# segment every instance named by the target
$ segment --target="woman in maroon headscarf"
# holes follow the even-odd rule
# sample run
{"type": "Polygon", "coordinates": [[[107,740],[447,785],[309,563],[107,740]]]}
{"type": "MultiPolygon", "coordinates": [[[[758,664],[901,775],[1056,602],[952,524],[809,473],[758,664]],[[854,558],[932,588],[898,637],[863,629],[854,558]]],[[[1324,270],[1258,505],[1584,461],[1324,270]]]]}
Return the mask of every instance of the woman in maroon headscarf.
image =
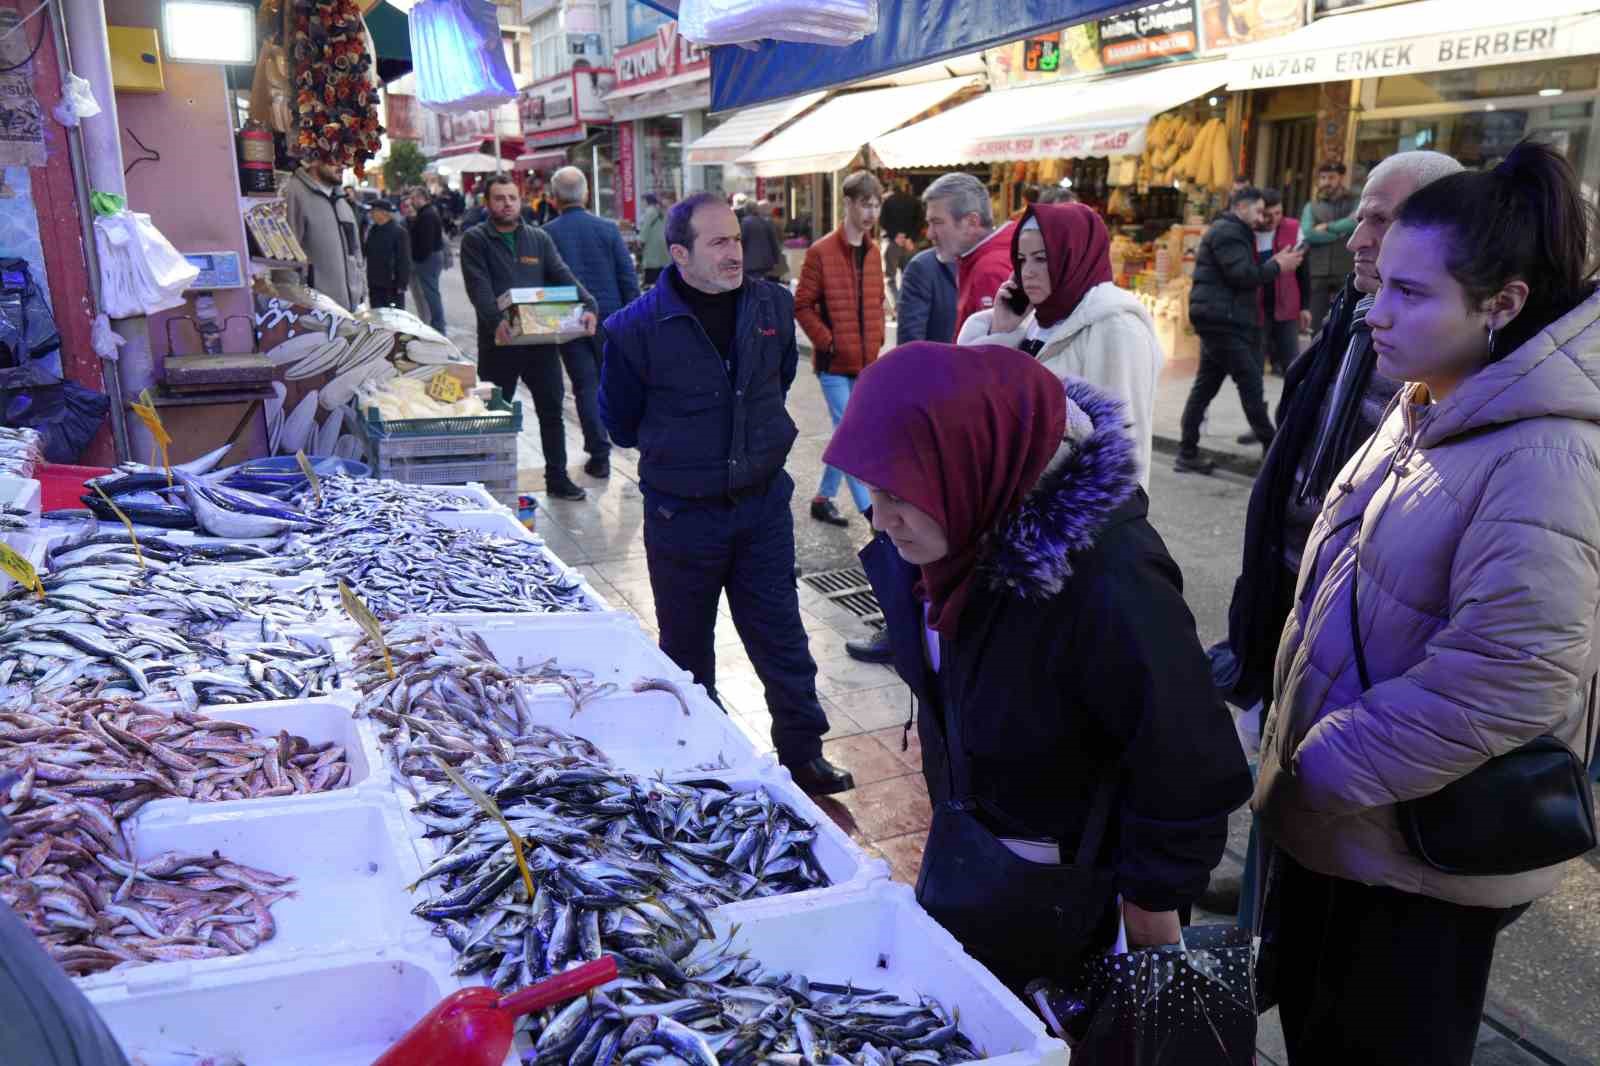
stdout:
{"type": "Polygon", "coordinates": [[[1106,227],[1094,210],[1081,203],[1035,204],[1025,214],[1011,237],[1014,276],[1000,287],[992,309],[969,316],[957,341],[963,345],[1003,345],[1028,351],[1060,379],[1077,378],[1088,382],[1125,403],[1136,452],[1138,482],[1148,490],[1155,390],[1164,356],[1151,317],[1137,297],[1114,284],[1109,252],[1110,242],[1106,227]]]}
{"type": "Polygon", "coordinates": [[[1080,381],[1061,382],[1032,358],[1011,349],[915,343],[890,351],[865,372],[823,459],[869,486],[878,538],[861,553],[888,624],[895,664],[921,704],[918,726],[935,817],[918,885],[918,899],[976,956],[1016,989],[1035,977],[1063,978],[1087,949],[1109,946],[1116,928],[1114,900],[1120,894],[1131,947],[1177,942],[1178,912],[1199,895],[1225,844],[1228,813],[1248,798],[1252,784],[1229,715],[1217,698],[1181,587],[1181,575],[1148,518],[1120,402],[1080,381]],[[916,588],[901,579],[890,551],[921,570],[916,588]]]}

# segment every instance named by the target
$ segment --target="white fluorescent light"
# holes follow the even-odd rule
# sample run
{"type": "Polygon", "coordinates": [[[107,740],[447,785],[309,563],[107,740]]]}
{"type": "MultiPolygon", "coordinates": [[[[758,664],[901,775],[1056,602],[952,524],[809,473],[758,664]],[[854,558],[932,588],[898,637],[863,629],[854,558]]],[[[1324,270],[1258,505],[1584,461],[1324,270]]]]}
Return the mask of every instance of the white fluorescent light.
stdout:
{"type": "Polygon", "coordinates": [[[167,57],[173,61],[236,64],[249,65],[256,61],[255,10],[251,4],[224,2],[217,0],[164,0],[162,5],[163,33],[167,57]]]}
{"type": "Polygon", "coordinates": [[[1562,95],[1564,90],[1560,88],[1546,88],[1539,90],[1538,95],[1541,97],[1550,97],[1562,95]]]}

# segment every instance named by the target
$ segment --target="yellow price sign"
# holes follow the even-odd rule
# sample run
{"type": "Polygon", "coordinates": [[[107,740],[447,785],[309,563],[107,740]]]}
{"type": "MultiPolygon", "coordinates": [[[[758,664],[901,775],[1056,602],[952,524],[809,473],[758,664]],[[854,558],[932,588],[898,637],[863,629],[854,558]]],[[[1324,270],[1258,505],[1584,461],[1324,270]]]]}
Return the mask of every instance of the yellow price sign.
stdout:
{"type": "Polygon", "coordinates": [[[465,392],[459,379],[447,369],[441,369],[430,378],[425,391],[429,397],[443,403],[456,403],[464,398],[465,392]]]}
{"type": "Polygon", "coordinates": [[[302,472],[306,477],[314,494],[316,505],[321,506],[323,499],[319,478],[302,449],[296,452],[296,460],[302,472]]]}
{"type": "MultiPolygon", "coordinates": [[[[162,466],[165,470],[170,487],[173,482],[168,448],[173,439],[163,426],[148,388],[140,392],[140,402],[129,405],[134,413],[151,433],[156,443],[162,466]]],[[[152,466],[156,457],[152,456],[152,466]]]]}
{"type": "Polygon", "coordinates": [[[0,568],[17,582],[33,590],[41,600],[45,594],[41,582],[32,564],[8,545],[0,543],[0,568]]]}
{"type": "Polygon", "coordinates": [[[134,548],[140,567],[145,569],[146,565],[132,523],[126,515],[103,490],[100,486],[96,484],[95,489],[125,527],[134,548]]]}
{"type": "Polygon", "coordinates": [[[387,677],[393,680],[396,676],[391,657],[382,633],[381,623],[357,594],[352,591],[344,581],[339,580],[339,592],[342,605],[346,611],[368,637],[378,645],[383,655],[387,677]]]}

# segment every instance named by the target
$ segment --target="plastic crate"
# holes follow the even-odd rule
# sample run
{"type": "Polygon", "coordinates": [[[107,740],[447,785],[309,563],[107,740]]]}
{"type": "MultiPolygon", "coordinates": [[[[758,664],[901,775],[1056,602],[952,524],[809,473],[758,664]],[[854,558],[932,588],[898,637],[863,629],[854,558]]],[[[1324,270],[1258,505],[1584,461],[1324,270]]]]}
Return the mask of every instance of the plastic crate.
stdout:
{"type": "Polygon", "coordinates": [[[453,485],[471,481],[515,484],[517,476],[517,461],[514,456],[508,460],[481,458],[456,459],[450,456],[429,459],[411,460],[401,459],[379,464],[378,476],[411,484],[432,485],[453,485]]]}
{"type": "Polygon", "coordinates": [[[447,457],[463,459],[480,458],[515,458],[519,433],[509,432],[445,436],[435,435],[397,438],[369,438],[367,442],[369,456],[381,477],[383,464],[390,460],[447,457]]]}
{"type": "Polygon", "coordinates": [[[385,420],[377,408],[367,407],[364,425],[369,439],[374,440],[402,437],[443,436],[460,436],[495,433],[518,433],[522,426],[522,413],[520,401],[507,401],[498,387],[493,390],[487,405],[493,414],[483,415],[396,420],[385,420]]]}
{"type": "Polygon", "coordinates": [[[112,468],[61,464],[42,463],[36,466],[34,476],[41,484],[43,511],[79,509],[83,506],[80,498],[84,493],[87,480],[112,473],[112,468]]]}

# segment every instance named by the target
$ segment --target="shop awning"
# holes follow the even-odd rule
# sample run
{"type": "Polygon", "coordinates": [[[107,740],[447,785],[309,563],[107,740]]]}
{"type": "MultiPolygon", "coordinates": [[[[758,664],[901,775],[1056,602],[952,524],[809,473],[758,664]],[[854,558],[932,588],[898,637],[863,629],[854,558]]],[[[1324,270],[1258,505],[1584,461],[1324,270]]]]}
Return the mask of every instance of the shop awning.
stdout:
{"type": "Polygon", "coordinates": [[[759,178],[833,171],[847,166],[866,142],[903,124],[955,94],[976,84],[977,78],[960,78],[843,94],[832,98],[757,148],[738,158],[736,162],[750,167],[759,178]]]}
{"type": "Polygon", "coordinates": [[[539,151],[521,155],[514,160],[514,169],[520,171],[535,171],[543,173],[554,170],[566,165],[568,161],[568,153],[566,149],[539,151]]]}
{"type": "Polygon", "coordinates": [[[776,131],[806,112],[827,94],[814,92],[777,103],[741,110],[720,125],[691,144],[686,151],[686,162],[691,165],[720,165],[734,162],[776,131]]]}
{"type": "Polygon", "coordinates": [[[380,81],[386,84],[410,72],[413,64],[410,40],[408,13],[385,0],[381,0],[363,15],[365,23],[371,35],[375,51],[375,61],[380,81]]]}
{"type": "Polygon", "coordinates": [[[1144,149],[1146,125],[1151,117],[1223,86],[1234,72],[1228,62],[1205,62],[1169,67],[1093,81],[1066,81],[989,93],[927,120],[871,140],[871,150],[883,166],[893,168],[952,165],[981,162],[1137,154],[1144,149]]]}
{"type": "Polygon", "coordinates": [[[1138,6],[1129,0],[879,0],[879,31],[847,47],[763,41],[754,50],[733,46],[716,47],[712,57],[712,111],[720,111],[784,99],[801,93],[845,85],[988,48],[1138,6]]]}
{"type": "Polygon", "coordinates": [[[1511,64],[1600,52],[1600,0],[1420,0],[1416,2],[1326,17],[1288,35],[1231,51],[1230,58],[1238,64],[1229,88],[1242,89],[1424,73],[1455,68],[1511,64]]]}

